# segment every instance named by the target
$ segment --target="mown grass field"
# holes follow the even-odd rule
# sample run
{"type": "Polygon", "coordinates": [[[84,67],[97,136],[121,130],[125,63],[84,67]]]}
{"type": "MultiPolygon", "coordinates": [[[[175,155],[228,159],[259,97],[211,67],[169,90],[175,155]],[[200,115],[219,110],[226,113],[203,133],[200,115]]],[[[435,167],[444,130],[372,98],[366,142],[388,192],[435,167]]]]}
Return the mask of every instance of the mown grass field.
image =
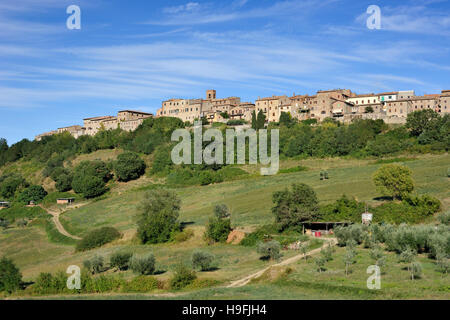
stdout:
{"type": "MultiPolygon", "coordinates": [[[[0,252],[13,259],[20,268],[25,280],[32,280],[41,272],[53,272],[64,270],[71,264],[81,265],[84,260],[98,254],[106,258],[115,251],[126,248],[138,253],[154,252],[160,279],[169,278],[174,265],[182,261],[189,262],[191,253],[198,248],[212,253],[217,257],[218,270],[199,274],[200,278],[213,279],[223,283],[240,278],[265,267],[268,263],[259,260],[255,249],[236,245],[221,245],[207,246],[202,238],[205,223],[211,215],[215,204],[226,203],[232,210],[232,226],[249,230],[257,226],[272,222],[272,193],[286,187],[295,182],[302,182],[311,185],[315,190],[321,203],[330,203],[345,194],[374,205],[382,203],[376,199],[380,195],[373,187],[371,176],[381,166],[373,160],[332,159],[283,160],[282,169],[300,165],[308,167],[308,171],[289,173],[266,177],[256,177],[206,186],[194,186],[174,189],[183,201],[179,219],[195,232],[194,237],[185,242],[156,245],[137,245],[133,239],[136,227],[135,219],[140,201],[144,198],[151,180],[146,176],[128,184],[116,183],[107,195],[98,200],[85,203],[62,214],[59,218],[68,232],[81,237],[90,231],[103,226],[115,226],[124,233],[124,237],[101,248],[81,253],[74,253],[74,246],[50,240],[43,227],[31,226],[0,231],[0,252]],[[328,170],[330,180],[319,181],[320,170],[328,170]]],[[[386,272],[386,285],[394,288],[384,295],[369,293],[365,296],[358,293],[361,287],[364,293],[367,266],[345,278],[338,271],[343,269],[338,257],[326,272],[320,275],[312,271],[313,265],[294,265],[294,272],[284,279],[251,284],[242,288],[229,289],[219,288],[204,289],[182,296],[182,298],[203,299],[306,299],[363,298],[399,298],[403,292],[406,298],[440,298],[448,294],[448,276],[443,283],[439,274],[432,273],[432,261],[424,262],[424,278],[413,283],[403,281],[402,275],[407,281],[407,274],[392,262],[392,270],[386,272]],[[345,292],[339,290],[340,285],[352,288],[345,292]],[[419,288],[415,291],[413,285],[419,288]]],[[[450,209],[450,180],[447,176],[447,171],[450,166],[450,154],[418,156],[415,160],[401,163],[411,168],[418,193],[429,193],[440,199],[445,210],[450,209]]],[[[156,298],[148,295],[123,295],[114,298],[156,298]]],[[[117,156],[105,153],[97,156],[106,158],[117,156]]],[[[360,257],[362,267],[366,264],[363,252],[360,257]]],[[[295,252],[284,252],[286,258],[295,254],[295,252]]],[[[132,277],[131,272],[126,272],[124,277],[132,277]]]]}

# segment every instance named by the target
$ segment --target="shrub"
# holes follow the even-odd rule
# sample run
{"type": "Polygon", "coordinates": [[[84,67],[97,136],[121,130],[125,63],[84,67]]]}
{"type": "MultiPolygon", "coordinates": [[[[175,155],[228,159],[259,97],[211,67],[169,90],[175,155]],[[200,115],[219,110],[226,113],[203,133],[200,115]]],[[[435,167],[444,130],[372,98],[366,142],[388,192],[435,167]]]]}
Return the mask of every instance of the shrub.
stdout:
{"type": "Polygon", "coordinates": [[[175,242],[180,243],[180,242],[184,242],[188,240],[194,236],[194,231],[190,229],[186,229],[181,232],[177,233],[174,238],[175,242]]]}
{"type": "Polygon", "coordinates": [[[111,267],[116,268],[122,271],[127,269],[130,265],[130,260],[133,255],[131,252],[123,251],[119,252],[116,252],[111,255],[110,259],[110,263],[111,267]]]}
{"type": "Polygon", "coordinates": [[[139,276],[134,278],[130,281],[125,283],[122,289],[122,291],[127,293],[132,292],[143,293],[152,291],[158,289],[158,281],[156,278],[147,276],[139,276]]]}
{"type": "Polygon", "coordinates": [[[174,233],[180,229],[177,219],[178,219],[181,202],[178,197],[174,192],[166,190],[151,190],[146,194],[146,198],[142,202],[140,208],[140,214],[138,222],[138,235],[143,243],[160,243],[169,241],[174,233]]]}
{"type": "Polygon", "coordinates": [[[377,170],[373,176],[374,183],[383,194],[388,196],[392,196],[393,198],[402,199],[406,197],[410,193],[414,190],[414,183],[411,177],[411,171],[408,167],[392,164],[386,165],[377,170]]]}
{"type": "Polygon", "coordinates": [[[68,277],[66,273],[62,272],[58,272],[54,276],[49,273],[40,273],[33,286],[32,287],[32,292],[39,294],[55,294],[67,292],[70,292],[67,286],[67,279],[68,277]]]}
{"type": "Polygon", "coordinates": [[[281,247],[279,242],[272,240],[273,241],[266,242],[262,242],[258,245],[257,250],[257,252],[261,255],[259,259],[270,260],[268,259],[276,260],[280,258],[281,257],[280,253],[280,249],[281,247]]]}
{"type": "Polygon", "coordinates": [[[215,242],[224,242],[227,240],[228,236],[231,231],[231,223],[230,219],[220,219],[215,217],[211,217],[213,218],[210,218],[208,223],[206,227],[205,236],[206,239],[215,242]]]}
{"type": "Polygon", "coordinates": [[[450,211],[448,211],[443,213],[438,216],[438,220],[441,221],[439,222],[445,225],[450,225],[450,211]]]}
{"type": "Polygon", "coordinates": [[[84,251],[89,250],[93,248],[99,247],[105,244],[121,237],[121,233],[116,229],[112,227],[101,227],[103,228],[93,230],[85,236],[82,240],[77,243],[76,250],[79,251],[84,251]]]}
{"type": "Polygon", "coordinates": [[[1,226],[4,230],[7,229],[10,224],[9,220],[2,218],[0,218],[0,228],[1,226]]]}
{"type": "Polygon", "coordinates": [[[184,264],[180,264],[176,266],[174,274],[170,281],[170,285],[172,289],[177,290],[181,289],[187,286],[193,282],[197,277],[194,271],[184,264]]]}
{"type": "Polygon", "coordinates": [[[83,264],[84,267],[93,274],[95,274],[100,273],[104,271],[104,258],[101,256],[96,255],[90,259],[84,261],[83,264]]]}
{"type": "Polygon", "coordinates": [[[154,273],[155,269],[155,259],[154,254],[150,253],[142,256],[133,255],[130,261],[130,267],[132,271],[141,275],[150,275],[154,273]]]}
{"type": "Polygon", "coordinates": [[[206,271],[211,270],[214,257],[211,253],[199,251],[194,251],[191,258],[193,267],[194,269],[198,269],[202,271],[206,271]]]}
{"type": "Polygon", "coordinates": [[[4,257],[0,261],[0,292],[4,292],[11,293],[21,289],[22,283],[22,276],[19,270],[13,262],[13,261],[4,257]]]}
{"type": "Polygon", "coordinates": [[[125,153],[121,154],[117,157],[117,161],[114,164],[114,170],[117,177],[120,181],[128,181],[133,180],[138,178],[145,173],[146,166],[144,161],[140,158],[138,154],[130,152],[125,153]]]}

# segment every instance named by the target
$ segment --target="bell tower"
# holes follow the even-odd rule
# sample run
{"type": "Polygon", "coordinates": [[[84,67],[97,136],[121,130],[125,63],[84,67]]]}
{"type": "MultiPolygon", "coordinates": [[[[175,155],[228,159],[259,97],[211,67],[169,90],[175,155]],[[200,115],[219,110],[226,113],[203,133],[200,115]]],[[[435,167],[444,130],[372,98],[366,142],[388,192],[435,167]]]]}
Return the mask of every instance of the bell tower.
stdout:
{"type": "Polygon", "coordinates": [[[211,100],[216,99],[216,90],[207,90],[206,93],[206,100],[211,100]]]}

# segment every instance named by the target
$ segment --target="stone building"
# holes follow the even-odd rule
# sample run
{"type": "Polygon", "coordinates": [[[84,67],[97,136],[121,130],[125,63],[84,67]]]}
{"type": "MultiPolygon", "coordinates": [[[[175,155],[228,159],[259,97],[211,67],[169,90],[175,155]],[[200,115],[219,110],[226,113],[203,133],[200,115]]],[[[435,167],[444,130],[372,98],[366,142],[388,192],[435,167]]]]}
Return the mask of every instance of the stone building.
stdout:
{"type": "Polygon", "coordinates": [[[146,118],[154,117],[151,113],[147,113],[139,111],[127,110],[119,111],[117,116],[103,116],[87,118],[83,119],[83,126],[77,125],[61,128],[57,130],[41,134],[36,136],[35,138],[38,142],[44,137],[65,132],[69,132],[73,136],[77,138],[83,135],[89,135],[93,136],[101,130],[113,130],[119,128],[126,131],[134,131],[139,127],[146,118]]]}

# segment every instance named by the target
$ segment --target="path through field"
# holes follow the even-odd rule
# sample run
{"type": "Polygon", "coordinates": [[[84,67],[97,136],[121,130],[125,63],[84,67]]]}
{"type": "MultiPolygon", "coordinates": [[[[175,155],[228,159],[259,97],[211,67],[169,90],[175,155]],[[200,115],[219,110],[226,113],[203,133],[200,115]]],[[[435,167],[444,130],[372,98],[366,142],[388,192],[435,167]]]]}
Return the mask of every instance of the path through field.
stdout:
{"type": "Polygon", "coordinates": [[[244,286],[250,282],[251,280],[259,277],[272,267],[283,266],[293,263],[303,258],[305,255],[308,256],[315,254],[326,248],[329,244],[333,245],[337,245],[337,238],[330,238],[326,240],[322,247],[312,250],[305,254],[300,254],[285,260],[279,263],[272,265],[246,277],[239,280],[234,281],[226,287],[229,288],[240,287],[244,286]]]}
{"type": "Polygon", "coordinates": [[[65,236],[76,240],[80,240],[82,239],[78,237],[70,234],[70,233],[66,231],[60,222],[59,219],[60,212],[56,211],[53,211],[49,209],[44,208],[41,206],[48,214],[52,215],[52,220],[56,227],[58,231],[59,232],[65,236]]]}

